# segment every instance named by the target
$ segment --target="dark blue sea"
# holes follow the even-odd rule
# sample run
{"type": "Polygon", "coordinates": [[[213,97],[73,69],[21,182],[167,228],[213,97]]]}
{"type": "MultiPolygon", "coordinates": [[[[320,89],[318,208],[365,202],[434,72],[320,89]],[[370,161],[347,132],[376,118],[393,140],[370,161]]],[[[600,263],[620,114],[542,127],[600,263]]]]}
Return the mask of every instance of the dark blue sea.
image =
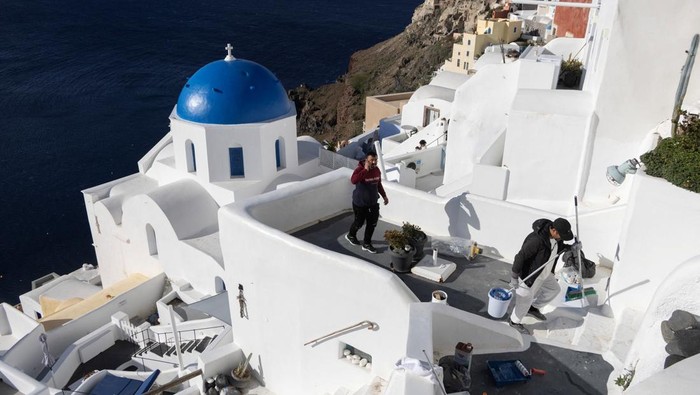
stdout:
{"type": "Polygon", "coordinates": [[[0,5],[0,302],[16,303],[18,295],[30,290],[30,281],[50,272],[67,273],[85,263],[96,263],[82,197],[81,190],[137,172],[137,162],[168,130],[168,117],[187,78],[205,64],[225,57],[225,44],[232,42],[235,57],[252,60],[268,67],[289,89],[304,83],[315,86],[331,82],[345,71],[351,54],[399,33],[410,21],[413,10],[422,0],[175,0],[167,1],[4,0],[0,5]]]}

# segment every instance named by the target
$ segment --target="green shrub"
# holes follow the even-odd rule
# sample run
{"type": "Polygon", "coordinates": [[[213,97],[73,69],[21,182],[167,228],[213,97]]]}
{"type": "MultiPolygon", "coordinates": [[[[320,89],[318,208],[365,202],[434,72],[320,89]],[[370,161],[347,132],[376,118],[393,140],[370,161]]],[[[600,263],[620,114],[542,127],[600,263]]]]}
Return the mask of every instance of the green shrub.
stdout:
{"type": "Polygon", "coordinates": [[[391,249],[396,250],[402,250],[409,245],[409,239],[403,231],[399,230],[386,230],[384,234],[384,238],[389,245],[391,249]]]}
{"type": "Polygon", "coordinates": [[[694,192],[700,192],[700,117],[696,114],[683,113],[683,120],[679,123],[676,137],[662,139],[654,150],[644,154],[640,158],[646,168],[646,173],[652,176],[663,178],[675,185],[694,192]]]}
{"type": "Polygon", "coordinates": [[[367,91],[369,85],[370,75],[364,72],[358,72],[357,74],[351,75],[349,80],[350,84],[353,88],[356,93],[362,94],[367,91]]]}
{"type": "Polygon", "coordinates": [[[402,228],[402,232],[410,239],[416,240],[425,237],[425,233],[423,232],[419,226],[412,224],[408,222],[403,222],[402,228]]]}

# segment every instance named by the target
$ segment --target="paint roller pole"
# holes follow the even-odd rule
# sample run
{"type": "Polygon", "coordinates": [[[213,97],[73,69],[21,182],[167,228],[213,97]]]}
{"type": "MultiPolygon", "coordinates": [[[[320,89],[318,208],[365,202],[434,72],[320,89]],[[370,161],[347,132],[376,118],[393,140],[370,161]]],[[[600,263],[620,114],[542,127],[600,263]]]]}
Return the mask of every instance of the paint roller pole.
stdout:
{"type": "MultiPolygon", "coordinates": [[[[583,307],[585,307],[585,302],[583,282],[582,269],[583,263],[581,259],[581,250],[580,245],[578,245],[577,252],[577,257],[576,257],[579,267],[579,279],[580,285],[579,287],[581,291],[582,295],[581,302],[583,307]]],[[[578,210],[577,195],[574,196],[575,212],[576,232],[574,240],[575,240],[575,243],[579,243],[579,227],[578,210]]]]}
{"type": "MultiPolygon", "coordinates": [[[[538,273],[543,269],[551,262],[560,256],[563,252],[564,251],[560,251],[553,257],[539,267],[525,278],[526,279],[519,280],[519,284],[523,283],[538,273]]],[[[508,292],[512,292],[515,288],[516,287],[511,287],[508,292]]]]}

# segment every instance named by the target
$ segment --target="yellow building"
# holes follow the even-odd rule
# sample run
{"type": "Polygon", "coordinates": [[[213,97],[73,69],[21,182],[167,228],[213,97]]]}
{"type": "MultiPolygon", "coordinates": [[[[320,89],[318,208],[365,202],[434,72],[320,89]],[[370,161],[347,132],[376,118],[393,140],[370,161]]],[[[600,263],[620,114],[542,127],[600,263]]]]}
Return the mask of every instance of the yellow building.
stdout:
{"type": "Polygon", "coordinates": [[[462,37],[462,43],[453,45],[452,58],[445,61],[444,70],[454,72],[466,73],[473,68],[476,59],[484,53],[485,48],[490,45],[502,43],[509,43],[518,39],[522,33],[522,20],[496,19],[481,19],[477,21],[477,27],[475,33],[465,33],[462,37]]]}

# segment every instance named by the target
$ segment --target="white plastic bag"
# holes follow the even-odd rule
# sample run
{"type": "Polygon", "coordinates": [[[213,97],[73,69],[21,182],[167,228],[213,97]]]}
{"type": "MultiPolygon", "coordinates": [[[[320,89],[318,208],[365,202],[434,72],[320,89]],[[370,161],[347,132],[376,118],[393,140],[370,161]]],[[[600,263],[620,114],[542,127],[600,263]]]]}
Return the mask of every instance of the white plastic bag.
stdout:
{"type": "Polygon", "coordinates": [[[471,248],[474,243],[471,240],[458,237],[434,237],[433,235],[431,244],[433,249],[437,249],[438,253],[441,254],[455,257],[471,259],[471,248]]]}

